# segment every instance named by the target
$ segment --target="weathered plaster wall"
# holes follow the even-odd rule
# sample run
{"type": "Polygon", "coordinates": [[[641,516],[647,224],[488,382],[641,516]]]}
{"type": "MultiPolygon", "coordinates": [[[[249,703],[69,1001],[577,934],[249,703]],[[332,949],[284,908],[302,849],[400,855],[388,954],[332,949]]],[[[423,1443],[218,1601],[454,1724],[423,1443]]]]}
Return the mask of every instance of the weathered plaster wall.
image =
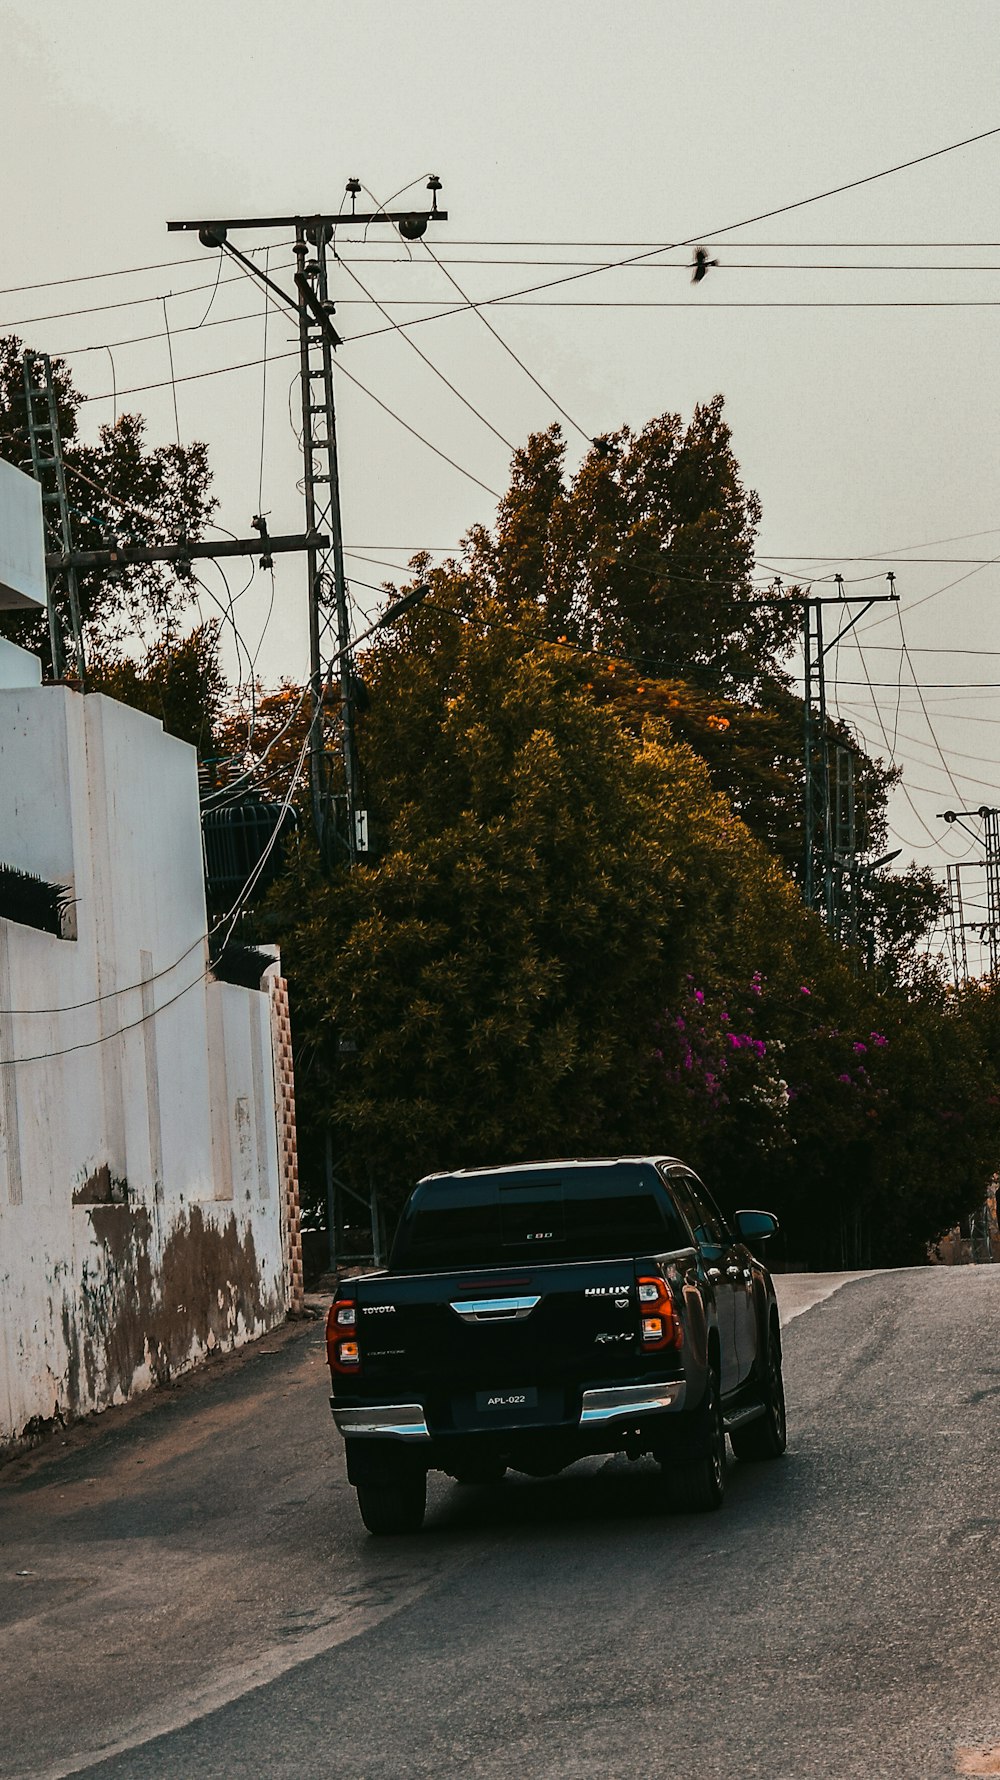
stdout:
{"type": "Polygon", "coordinates": [[[269,995],[215,982],[209,977],[195,751],[163,733],[160,723],[102,696],[82,696],[62,687],[0,688],[0,861],[72,887],[75,938],[60,938],[0,919],[0,1440],[15,1438],[35,1424],[105,1406],[193,1364],[215,1347],[238,1344],[281,1320],[287,1305],[269,995]]]}

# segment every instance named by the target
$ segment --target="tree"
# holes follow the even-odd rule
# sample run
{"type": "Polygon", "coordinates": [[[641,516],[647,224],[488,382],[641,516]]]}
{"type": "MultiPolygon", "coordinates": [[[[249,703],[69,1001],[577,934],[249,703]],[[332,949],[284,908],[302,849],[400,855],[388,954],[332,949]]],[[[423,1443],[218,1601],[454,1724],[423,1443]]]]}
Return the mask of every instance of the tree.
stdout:
{"type": "Polygon", "coordinates": [[[779,664],[796,632],[797,616],[787,604],[769,603],[751,580],[760,507],[757,496],[743,487],[720,397],[698,406],[686,427],[678,413],[659,416],[636,433],[626,427],[595,444],[570,482],[564,474],[565,444],[557,425],[514,454],[511,488],[500,504],[494,533],[476,527],[470,534],[465,572],[474,583],[515,610],[526,599],[543,609],[552,633],[626,657],[644,673],[683,679],[719,694],[753,695],[768,677],[781,677],[779,664]]]}
{"type": "MultiPolygon", "coordinates": [[[[676,416],[597,448],[568,488],[557,430],[528,441],[493,533],[474,528],[458,561],[412,564],[432,593],[373,644],[362,666],[369,706],[357,725],[378,854],[367,864],[324,881],[306,844],[271,898],[269,918],[293,980],[302,1155],[316,1159],[331,1136],[340,1173],[365,1195],[374,1179],[391,1209],[421,1171],[562,1154],[657,1151],[688,1156],[728,1204],[773,1205],[787,1227],[790,1254],[813,1266],[913,1259],[985,1189],[1000,1139],[1000,1094],[982,1019],[950,1001],[914,949],[938,896],[925,872],[862,886],[862,917],[875,938],[877,970],[832,942],[792,880],[801,854],[801,705],[780,670],[788,609],[760,609],[737,574],[757,514],[735,471],[718,403],[695,415],[692,450],[676,416]],[[699,536],[712,574],[671,577],[671,552],[699,536]],[[660,672],[668,619],[685,638],[684,671],[660,672]],[[660,581],[651,572],[650,538],[659,538],[660,581]]],[[[856,766],[862,846],[882,849],[891,770],[861,754],[856,766]]],[[[289,739],[296,719],[287,695],[273,744],[289,739]]]]}
{"type": "MultiPolygon", "coordinates": [[[[96,445],[79,439],[78,419],[83,400],[63,359],[54,358],[52,368],[76,547],[82,550],[106,548],[115,541],[141,545],[199,539],[215,509],[205,444],[146,446],[143,418],[123,413],[113,425],[101,425],[96,445]]],[[[177,638],[179,624],[196,584],[190,567],[177,563],[125,567],[116,571],[87,571],[78,578],[86,650],[117,650],[128,640],[167,647],[177,638]]],[[[0,449],[10,461],[30,468],[31,464],[22,369],[23,343],[14,335],[0,338],[0,449]]],[[[52,673],[46,616],[0,615],[1,632],[38,654],[52,673]]],[[[56,590],[55,601],[64,635],[71,634],[65,590],[56,590]]],[[[61,547],[50,521],[49,549],[61,547]]]]}
{"type": "Polygon", "coordinates": [[[101,692],[161,719],[165,730],[196,747],[200,757],[214,754],[214,735],[221,726],[228,707],[227,690],[219,659],[219,623],[208,621],[171,644],[161,640],[151,644],[139,660],[105,645],[92,652],[88,662],[87,685],[90,692],[101,692]]]}
{"type": "Polygon", "coordinates": [[[665,1002],[694,960],[720,974],[732,970],[732,955],[781,907],[792,923],[803,918],[794,889],[710,786],[704,765],[653,719],[638,738],[591,698],[585,663],[540,641],[530,608],[516,622],[494,603],[465,625],[427,603],[373,651],[366,670],[372,699],[362,741],[381,794],[377,808],[386,844],[377,863],[323,883],[304,852],[272,901],[271,914],[295,988],[300,1116],[312,1131],[329,1126],[357,1186],[370,1166],[396,1203],[417,1174],[430,1167],[550,1154],[610,1152],[675,1144],[681,1098],[651,1091],[655,1027],[665,1002]]]}

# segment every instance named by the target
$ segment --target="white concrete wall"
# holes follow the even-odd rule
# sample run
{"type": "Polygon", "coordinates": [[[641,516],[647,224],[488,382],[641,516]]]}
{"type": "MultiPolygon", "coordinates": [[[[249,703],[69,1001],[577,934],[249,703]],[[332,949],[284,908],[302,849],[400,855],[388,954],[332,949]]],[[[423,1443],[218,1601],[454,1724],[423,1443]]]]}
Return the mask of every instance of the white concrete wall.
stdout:
{"type": "Polygon", "coordinates": [[[238,1344],[282,1319],[286,1306],[268,995],[215,982],[209,977],[195,750],[163,733],[159,722],[100,695],[81,696],[64,686],[0,688],[0,861],[71,888],[76,938],[59,938],[0,918],[0,1440],[15,1438],[31,1425],[101,1407],[193,1364],[214,1347],[238,1344]]]}

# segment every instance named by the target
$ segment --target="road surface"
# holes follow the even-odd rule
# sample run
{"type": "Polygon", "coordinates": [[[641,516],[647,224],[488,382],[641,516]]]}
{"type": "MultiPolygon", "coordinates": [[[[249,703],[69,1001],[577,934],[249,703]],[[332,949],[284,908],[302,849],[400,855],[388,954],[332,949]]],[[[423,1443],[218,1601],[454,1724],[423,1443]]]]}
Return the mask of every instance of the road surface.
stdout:
{"type": "Polygon", "coordinates": [[[550,1481],[511,1478],[495,1492],[473,1492],[433,1478],[426,1531],[412,1539],[371,1541],[360,1527],[327,1407],[321,1323],[293,1326],[153,1399],[111,1413],[0,1469],[0,1774],[38,1780],[84,1773],[105,1780],[276,1780],[306,1774],[401,1780],[626,1780],[681,1775],[687,1780],[934,1780],[959,1773],[1000,1773],[1000,1509],[1000,1267],[780,1280],[790,1415],[790,1452],[780,1463],[730,1466],[729,1496],[721,1515],[667,1518],[655,1510],[651,1465],[593,1459],[550,1481]]]}

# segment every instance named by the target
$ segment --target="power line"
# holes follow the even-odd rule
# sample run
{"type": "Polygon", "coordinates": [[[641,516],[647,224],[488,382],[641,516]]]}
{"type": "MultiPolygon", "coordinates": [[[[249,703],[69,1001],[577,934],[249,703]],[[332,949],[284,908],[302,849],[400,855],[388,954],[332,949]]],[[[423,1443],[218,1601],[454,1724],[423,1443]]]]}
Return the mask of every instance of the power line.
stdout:
{"type": "MultiPolygon", "coordinates": [[[[175,291],[112,301],[96,305],[36,316],[0,322],[0,330],[30,326],[55,320],[76,318],[90,314],[105,313],[115,310],[161,303],[164,295],[170,298],[181,297],[191,294],[197,294],[214,288],[212,280],[191,286],[182,287],[175,291]]],[[[231,284],[239,281],[240,274],[221,279],[222,284],[231,284]]]]}
{"type": "Polygon", "coordinates": [[[341,260],[340,262],[353,280],[407,344],[468,410],[512,453],[516,448],[513,443],[490,422],[472,402],[468,400],[422,350],[405,329],[398,326],[382,303],[372,295],[363,282],[347,263],[341,260]]]}
{"type": "Polygon", "coordinates": [[[599,266],[576,271],[562,278],[535,285],[513,294],[527,296],[571,282],[596,275],[602,271],[633,264],[663,253],[717,238],[731,231],[739,230],[780,215],[785,215],[849,191],[855,190],[999,135],[1000,125],[984,131],[875,172],[722,226],[700,231],[686,239],[669,243],[599,266]]]}
{"type": "Polygon", "coordinates": [[[486,484],[445,452],[430,441],[364,384],[342,364],[338,362],[338,371],[386,413],[436,455],[495,499],[502,499],[500,493],[486,484]]]}
{"type": "MultiPolygon", "coordinates": [[[[480,319],[497,342],[512,359],[540,392],[557,410],[571,427],[575,429],[588,444],[592,442],[591,436],[562,406],[551,393],[534,375],[505,339],[498,332],[477,305],[469,305],[475,309],[480,319]]],[[[468,305],[469,300],[465,292],[452,275],[436,256],[429,243],[424,240],[423,245],[431,260],[443,270],[447,279],[468,305]]]]}
{"type": "MultiPolygon", "coordinates": [[[[724,248],[775,250],[921,249],[978,251],[1000,248],[1000,241],[884,241],[871,242],[855,240],[819,241],[750,241],[743,239],[733,242],[713,237],[716,247],[724,248]]],[[[0,296],[20,294],[36,290],[51,289],[203,263],[204,255],[37,281],[0,289],[0,296]]],[[[521,240],[452,238],[450,247],[527,248],[650,248],[656,251],[670,251],[661,244],[644,241],[609,240],[521,240]]],[[[365,239],[348,237],[344,245],[365,246],[365,239]]],[[[385,256],[372,255],[368,263],[394,263],[385,256]]],[[[262,251],[260,246],[246,250],[251,254],[262,251]]],[[[519,263],[505,260],[498,263],[519,263]]]]}

